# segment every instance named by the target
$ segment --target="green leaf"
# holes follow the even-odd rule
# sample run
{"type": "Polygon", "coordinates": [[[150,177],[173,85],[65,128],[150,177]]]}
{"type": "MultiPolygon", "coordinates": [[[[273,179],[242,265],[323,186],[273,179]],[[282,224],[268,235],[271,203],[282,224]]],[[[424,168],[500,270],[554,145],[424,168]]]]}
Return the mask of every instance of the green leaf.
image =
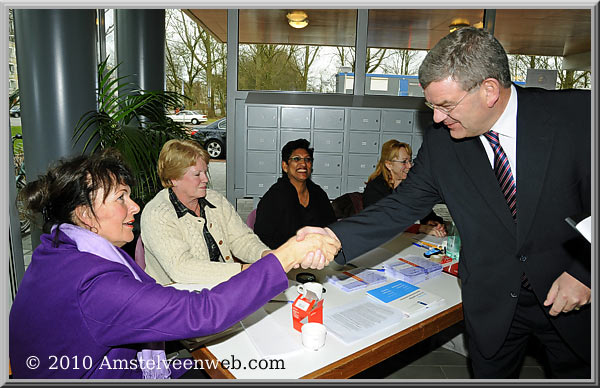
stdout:
{"type": "Polygon", "coordinates": [[[137,184],[132,189],[132,197],[142,204],[146,203],[162,188],[157,173],[156,165],[160,151],[165,142],[173,138],[190,138],[184,124],[174,122],[166,116],[165,107],[181,106],[186,98],[178,93],[166,91],[147,91],[126,80],[130,76],[117,76],[116,72],[119,65],[109,69],[108,59],[98,64],[98,110],[83,113],[73,131],[73,144],[83,142],[83,152],[95,152],[108,147],[114,147],[120,151],[125,161],[133,171],[137,184]]]}

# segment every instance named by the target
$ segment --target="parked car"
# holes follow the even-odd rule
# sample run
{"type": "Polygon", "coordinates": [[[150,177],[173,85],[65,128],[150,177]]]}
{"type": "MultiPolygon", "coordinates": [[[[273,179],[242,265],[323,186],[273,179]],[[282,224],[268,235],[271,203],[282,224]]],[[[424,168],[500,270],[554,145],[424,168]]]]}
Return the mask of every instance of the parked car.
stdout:
{"type": "Polygon", "coordinates": [[[222,118],[204,127],[196,127],[191,132],[192,139],[200,143],[207,151],[212,158],[221,158],[225,156],[226,146],[226,118],[222,118]]]}
{"type": "Polygon", "coordinates": [[[185,123],[183,124],[190,123],[196,125],[207,122],[207,116],[199,113],[195,111],[187,110],[183,110],[175,114],[166,115],[174,121],[179,122],[185,123]]]}
{"type": "Polygon", "coordinates": [[[17,118],[20,117],[20,106],[15,106],[10,109],[10,116],[13,117],[17,118]]]}

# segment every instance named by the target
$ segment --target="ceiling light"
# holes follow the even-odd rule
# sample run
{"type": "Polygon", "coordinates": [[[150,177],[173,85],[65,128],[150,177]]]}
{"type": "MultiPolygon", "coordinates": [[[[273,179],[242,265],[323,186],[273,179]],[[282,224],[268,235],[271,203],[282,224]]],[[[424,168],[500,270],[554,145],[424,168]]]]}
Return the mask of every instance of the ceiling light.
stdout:
{"type": "Polygon", "coordinates": [[[288,13],[287,13],[286,17],[288,21],[288,23],[291,27],[299,29],[307,26],[309,22],[308,19],[308,15],[303,11],[299,10],[295,10],[288,13]]]}
{"type": "Polygon", "coordinates": [[[454,31],[464,27],[469,27],[470,25],[469,21],[466,19],[461,18],[457,18],[453,20],[449,26],[449,29],[450,33],[454,32],[454,31]]]}

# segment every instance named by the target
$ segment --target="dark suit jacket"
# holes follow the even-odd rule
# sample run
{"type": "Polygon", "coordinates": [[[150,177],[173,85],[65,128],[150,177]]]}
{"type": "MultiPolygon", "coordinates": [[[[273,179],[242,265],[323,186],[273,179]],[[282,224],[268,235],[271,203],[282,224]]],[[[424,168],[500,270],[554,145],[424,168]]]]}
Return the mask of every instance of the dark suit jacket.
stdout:
{"type": "MultiPolygon", "coordinates": [[[[370,206],[390,194],[394,191],[387,183],[382,175],[378,175],[377,177],[367,183],[363,195],[363,204],[364,208],[370,206]]],[[[431,220],[436,221],[442,223],[444,222],[443,218],[439,216],[432,210],[428,215],[420,220],[420,224],[425,224],[431,220]]]]}
{"type": "Polygon", "coordinates": [[[266,245],[273,249],[277,248],[295,234],[297,230],[307,225],[318,226],[325,226],[336,220],[334,211],[326,193],[321,187],[309,180],[306,182],[309,193],[309,205],[305,208],[299,203],[297,191],[285,174],[276,183],[272,185],[262,198],[257,206],[256,219],[254,226],[254,231],[266,245]]]}
{"type": "MultiPolygon", "coordinates": [[[[410,174],[397,191],[358,214],[329,226],[342,241],[342,253],[335,259],[341,264],[388,240],[404,229],[414,220],[424,216],[434,203],[445,202],[460,232],[462,242],[459,270],[466,327],[484,355],[490,357],[501,347],[511,323],[520,289],[520,275],[525,272],[540,302],[544,301],[553,281],[565,271],[590,287],[590,244],[565,222],[565,217],[591,212],[590,157],[590,93],[586,91],[548,91],[540,89],[517,87],[518,99],[517,128],[517,221],[515,225],[479,137],[454,141],[445,127],[432,128],[426,131],[424,141],[410,174]]],[[[590,306],[550,319],[567,343],[586,360],[590,360],[590,306]]]]}

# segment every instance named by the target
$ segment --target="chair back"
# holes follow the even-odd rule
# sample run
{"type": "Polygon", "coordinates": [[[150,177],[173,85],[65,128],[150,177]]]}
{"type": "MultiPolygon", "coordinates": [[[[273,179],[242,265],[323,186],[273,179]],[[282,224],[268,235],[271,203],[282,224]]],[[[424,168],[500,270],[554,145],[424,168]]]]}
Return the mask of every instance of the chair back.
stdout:
{"type": "Polygon", "coordinates": [[[251,228],[252,229],[254,229],[254,225],[256,220],[256,214],[257,210],[255,207],[248,215],[246,221],[247,226],[251,228]]]}
{"type": "Polygon", "coordinates": [[[137,239],[134,258],[135,262],[145,271],[146,264],[145,261],[145,251],[141,236],[140,234],[137,239]]]}
{"type": "Polygon", "coordinates": [[[337,198],[332,201],[332,206],[334,210],[335,214],[338,219],[342,219],[358,213],[363,210],[362,193],[358,192],[351,192],[343,195],[337,198]]]}

